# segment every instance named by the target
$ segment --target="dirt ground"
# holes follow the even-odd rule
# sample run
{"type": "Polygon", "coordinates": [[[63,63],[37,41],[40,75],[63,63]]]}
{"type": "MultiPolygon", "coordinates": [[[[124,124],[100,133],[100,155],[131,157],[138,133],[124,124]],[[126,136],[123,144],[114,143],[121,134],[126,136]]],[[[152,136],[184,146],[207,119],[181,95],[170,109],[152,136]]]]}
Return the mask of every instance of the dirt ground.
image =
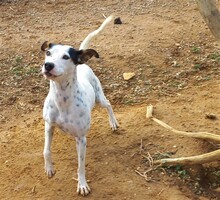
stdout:
{"type": "Polygon", "coordinates": [[[219,77],[220,53],[214,39],[199,13],[194,0],[129,0],[83,1],[51,0],[44,1],[12,0],[0,0],[0,7],[1,24],[0,29],[0,68],[1,72],[0,81],[0,183],[0,199],[91,199],[140,200],[144,199],[155,200],[220,200],[220,165],[219,161],[201,166],[176,166],[156,169],[147,173],[147,180],[134,171],[145,172],[150,169],[149,162],[142,156],[150,154],[155,159],[162,155],[169,155],[173,157],[196,155],[212,151],[219,147],[215,144],[196,139],[181,137],[169,132],[145,117],[147,104],[152,104],[155,108],[155,116],[180,130],[191,131],[206,131],[218,134],[220,130],[219,77]],[[42,106],[48,91],[49,84],[40,73],[45,54],[39,51],[41,44],[47,40],[54,43],[68,44],[77,48],[86,36],[100,25],[105,17],[111,14],[122,19],[122,24],[109,24],[103,32],[91,43],[91,47],[98,51],[101,59],[92,59],[89,63],[102,83],[105,94],[112,104],[120,126],[118,131],[112,132],[109,126],[106,111],[100,107],[96,107],[93,112],[91,129],[88,135],[88,139],[86,172],[93,192],[87,197],[81,197],[76,194],[76,188],[77,182],[71,178],[76,177],[77,163],[74,139],[57,130],[53,142],[52,150],[56,171],[56,176],[49,180],[44,173],[43,151],[44,139],[44,122],[42,118],[42,106]],[[123,80],[123,72],[134,72],[135,76],[127,81],[123,80]],[[214,121],[205,116],[211,113],[218,117],[214,121]]]}

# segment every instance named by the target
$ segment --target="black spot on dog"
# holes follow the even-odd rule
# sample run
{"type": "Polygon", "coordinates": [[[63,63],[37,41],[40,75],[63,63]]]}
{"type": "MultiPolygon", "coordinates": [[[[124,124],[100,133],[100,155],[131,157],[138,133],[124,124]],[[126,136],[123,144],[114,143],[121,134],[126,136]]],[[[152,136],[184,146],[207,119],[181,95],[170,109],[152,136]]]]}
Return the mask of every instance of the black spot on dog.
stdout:
{"type": "Polygon", "coordinates": [[[87,121],[87,127],[90,123],[90,118],[88,118],[87,121]]]}
{"type": "Polygon", "coordinates": [[[79,102],[84,103],[84,102],[81,98],[77,97],[76,98],[79,102]]]}
{"type": "Polygon", "coordinates": [[[79,117],[83,117],[84,116],[84,112],[81,112],[79,115],[79,117]]]}
{"type": "Polygon", "coordinates": [[[65,88],[67,88],[68,87],[70,83],[68,82],[65,88]]]}
{"type": "Polygon", "coordinates": [[[70,98],[67,96],[65,97],[63,97],[63,101],[65,102],[70,98]]]}
{"type": "Polygon", "coordinates": [[[68,50],[69,55],[74,63],[75,64],[79,63],[78,62],[78,56],[77,51],[73,48],[69,48],[69,52],[68,50]]]}
{"type": "Polygon", "coordinates": [[[85,160],[84,159],[84,157],[82,156],[80,156],[81,161],[85,160]]]}

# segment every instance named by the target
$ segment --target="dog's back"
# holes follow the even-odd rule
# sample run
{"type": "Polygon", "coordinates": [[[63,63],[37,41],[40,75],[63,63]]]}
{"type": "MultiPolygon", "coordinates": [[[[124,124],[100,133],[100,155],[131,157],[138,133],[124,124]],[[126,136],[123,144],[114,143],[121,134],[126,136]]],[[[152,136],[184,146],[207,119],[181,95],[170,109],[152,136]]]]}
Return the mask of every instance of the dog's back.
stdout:
{"type": "Polygon", "coordinates": [[[94,73],[92,69],[87,65],[86,64],[82,64],[77,66],[77,78],[79,82],[80,83],[86,87],[88,87],[92,86],[93,90],[95,94],[95,100],[98,104],[100,101],[100,96],[104,95],[101,85],[100,81],[94,73]]]}

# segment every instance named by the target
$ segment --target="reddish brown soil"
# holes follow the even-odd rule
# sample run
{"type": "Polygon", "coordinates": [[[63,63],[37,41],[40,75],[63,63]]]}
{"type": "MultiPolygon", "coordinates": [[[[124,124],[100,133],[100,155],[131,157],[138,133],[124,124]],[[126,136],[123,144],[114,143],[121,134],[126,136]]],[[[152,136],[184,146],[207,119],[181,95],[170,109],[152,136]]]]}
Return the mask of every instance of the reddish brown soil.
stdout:
{"type": "Polygon", "coordinates": [[[218,148],[215,144],[196,139],[181,137],[169,132],[145,117],[147,104],[153,104],[155,108],[155,116],[180,130],[193,131],[206,131],[219,134],[220,126],[220,114],[219,71],[220,55],[214,39],[204,23],[193,0],[181,1],[183,0],[111,1],[72,1],[62,0],[32,1],[22,0],[18,1],[8,0],[2,0],[0,4],[1,25],[0,30],[0,69],[1,73],[0,106],[0,199],[93,199],[140,200],[144,199],[155,200],[215,200],[220,199],[220,176],[219,161],[201,166],[164,168],[159,168],[147,174],[147,181],[134,171],[146,172],[150,167],[148,161],[142,157],[148,153],[155,158],[159,154],[165,153],[175,157],[195,155],[209,152],[218,148]],[[42,105],[48,91],[48,82],[44,80],[39,70],[45,56],[39,50],[42,43],[46,40],[56,43],[70,44],[77,48],[88,33],[96,29],[104,19],[103,14],[107,16],[111,14],[121,18],[123,24],[119,25],[110,24],[92,43],[90,47],[97,50],[102,58],[98,60],[92,59],[89,64],[100,79],[106,95],[113,105],[120,127],[118,131],[112,132],[109,127],[106,110],[98,107],[94,109],[91,129],[88,135],[87,162],[86,170],[92,192],[88,197],[79,197],[76,193],[76,181],[71,178],[76,177],[77,163],[74,140],[57,129],[54,137],[52,150],[56,171],[55,178],[48,179],[44,173],[44,164],[42,155],[44,140],[44,123],[42,117],[42,105]],[[135,77],[128,81],[124,81],[122,76],[123,72],[135,72],[135,77]],[[212,113],[218,118],[214,120],[206,118],[206,113],[212,113]]]}

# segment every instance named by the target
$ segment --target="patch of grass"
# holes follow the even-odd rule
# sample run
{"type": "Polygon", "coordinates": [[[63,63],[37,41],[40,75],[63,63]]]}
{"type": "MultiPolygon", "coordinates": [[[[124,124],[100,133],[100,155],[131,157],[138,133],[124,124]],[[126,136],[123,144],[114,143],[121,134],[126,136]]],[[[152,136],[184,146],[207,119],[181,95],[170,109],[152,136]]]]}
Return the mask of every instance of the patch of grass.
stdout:
{"type": "Polygon", "coordinates": [[[196,70],[201,70],[202,69],[202,65],[199,63],[197,63],[192,67],[196,70]]]}
{"type": "Polygon", "coordinates": [[[180,179],[185,179],[189,177],[189,176],[188,172],[184,169],[183,168],[181,165],[177,165],[175,166],[169,166],[163,167],[170,175],[173,174],[173,173],[178,175],[178,177],[182,178],[180,179]]]}
{"type": "Polygon", "coordinates": [[[17,76],[22,76],[23,73],[24,75],[24,67],[22,66],[17,65],[19,66],[12,67],[11,72],[12,70],[13,74],[15,74],[17,76]]]}
{"type": "Polygon", "coordinates": [[[23,59],[23,57],[19,55],[18,55],[10,60],[11,64],[10,72],[14,75],[18,77],[27,76],[33,74],[39,73],[39,68],[32,67],[27,65],[23,59]]]}
{"type": "Polygon", "coordinates": [[[214,61],[220,61],[220,54],[216,52],[212,53],[207,57],[214,61]]]}
{"type": "Polygon", "coordinates": [[[17,55],[15,59],[16,63],[18,64],[22,62],[23,61],[23,57],[18,55],[17,55]]]}
{"type": "Polygon", "coordinates": [[[196,46],[194,46],[191,48],[191,52],[192,52],[196,54],[202,53],[201,52],[201,48],[196,46]]]}
{"type": "Polygon", "coordinates": [[[205,78],[204,76],[202,80],[206,81],[211,80],[211,77],[210,76],[206,76],[205,78]]]}
{"type": "Polygon", "coordinates": [[[175,165],[175,170],[180,178],[184,179],[185,178],[189,175],[188,174],[186,170],[181,167],[183,166],[178,165],[176,167],[175,165]]]}
{"type": "Polygon", "coordinates": [[[40,69],[38,68],[28,68],[27,72],[25,72],[29,75],[34,74],[38,74],[40,71],[40,69]]]}

